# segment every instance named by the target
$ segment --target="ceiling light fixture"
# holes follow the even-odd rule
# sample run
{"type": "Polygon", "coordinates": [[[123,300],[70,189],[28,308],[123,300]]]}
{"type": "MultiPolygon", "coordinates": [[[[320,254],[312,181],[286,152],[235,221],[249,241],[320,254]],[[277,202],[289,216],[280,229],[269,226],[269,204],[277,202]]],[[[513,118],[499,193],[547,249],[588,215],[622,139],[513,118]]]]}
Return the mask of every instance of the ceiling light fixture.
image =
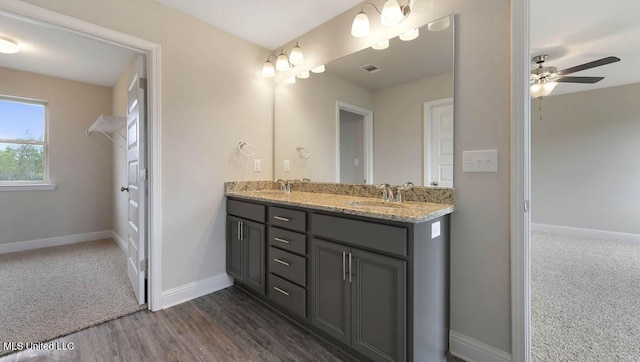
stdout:
{"type": "Polygon", "coordinates": [[[10,38],[2,36],[0,36],[0,53],[7,54],[12,54],[16,53],[20,51],[20,47],[16,41],[10,38]]]}
{"type": "Polygon", "coordinates": [[[296,41],[296,44],[288,55],[286,51],[282,48],[280,53],[277,57],[273,54],[269,55],[263,66],[262,72],[263,76],[268,77],[275,77],[276,70],[281,72],[288,71],[292,68],[296,66],[304,64],[304,55],[300,47],[296,41]],[[270,60],[275,57],[275,67],[273,62],[270,60]]]}
{"type": "Polygon", "coordinates": [[[401,6],[397,0],[388,0],[384,3],[382,11],[377,8],[375,4],[368,2],[362,5],[360,11],[356,16],[352,24],[351,34],[355,37],[359,38],[368,36],[370,33],[370,25],[369,20],[364,10],[367,5],[374,8],[376,12],[380,15],[382,26],[393,26],[398,24],[407,18],[411,12],[410,1],[405,5],[401,6]]]}
{"type": "Polygon", "coordinates": [[[324,65],[320,65],[311,69],[311,72],[316,73],[323,73],[325,71],[325,67],[324,65]]]}
{"type": "Polygon", "coordinates": [[[415,39],[418,38],[419,34],[419,29],[417,28],[406,31],[405,33],[399,35],[399,39],[403,41],[410,41],[415,39]]]}
{"type": "Polygon", "coordinates": [[[383,50],[388,48],[389,46],[389,40],[385,40],[380,42],[379,42],[371,46],[372,49],[377,50],[383,50]]]}
{"type": "Polygon", "coordinates": [[[552,81],[547,81],[544,79],[539,79],[537,80],[532,80],[530,87],[530,93],[532,97],[539,98],[549,96],[554,89],[558,84],[558,82],[552,81]]]}

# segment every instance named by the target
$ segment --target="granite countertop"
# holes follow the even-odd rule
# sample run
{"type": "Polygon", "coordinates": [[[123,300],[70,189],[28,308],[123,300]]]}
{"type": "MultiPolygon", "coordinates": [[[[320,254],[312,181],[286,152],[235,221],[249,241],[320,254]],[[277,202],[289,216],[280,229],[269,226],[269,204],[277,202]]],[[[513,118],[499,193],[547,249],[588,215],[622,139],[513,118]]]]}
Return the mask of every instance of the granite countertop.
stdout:
{"type": "Polygon", "coordinates": [[[266,190],[228,190],[224,193],[227,196],[251,200],[270,202],[277,204],[301,207],[380,219],[412,223],[421,223],[452,213],[455,209],[455,205],[449,204],[406,201],[402,203],[382,202],[380,198],[361,197],[323,193],[292,191],[288,195],[279,190],[270,189],[266,190]]]}

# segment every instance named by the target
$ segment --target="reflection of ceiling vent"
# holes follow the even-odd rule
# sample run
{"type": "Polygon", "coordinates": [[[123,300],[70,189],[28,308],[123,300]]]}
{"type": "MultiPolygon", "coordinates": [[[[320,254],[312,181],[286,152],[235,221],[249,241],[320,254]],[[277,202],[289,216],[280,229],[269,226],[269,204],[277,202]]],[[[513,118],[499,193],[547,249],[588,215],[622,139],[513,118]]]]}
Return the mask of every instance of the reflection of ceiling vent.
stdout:
{"type": "Polygon", "coordinates": [[[370,63],[370,64],[363,65],[359,67],[361,69],[369,73],[375,73],[381,71],[381,69],[377,66],[373,64],[370,63]]]}

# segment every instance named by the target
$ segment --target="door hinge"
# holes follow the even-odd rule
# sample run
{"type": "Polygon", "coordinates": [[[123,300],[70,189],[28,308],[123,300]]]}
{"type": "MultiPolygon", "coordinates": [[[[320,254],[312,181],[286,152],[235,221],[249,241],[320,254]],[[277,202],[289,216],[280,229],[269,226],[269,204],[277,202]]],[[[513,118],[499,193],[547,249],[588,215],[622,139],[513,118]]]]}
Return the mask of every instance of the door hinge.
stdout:
{"type": "Polygon", "coordinates": [[[147,272],[148,270],[148,264],[147,259],[145,259],[140,261],[140,271],[147,272]]]}
{"type": "Polygon", "coordinates": [[[148,171],[147,169],[144,169],[140,170],[140,180],[148,180],[148,171]]]}
{"type": "Polygon", "coordinates": [[[147,89],[147,79],[145,78],[139,78],[139,87],[142,89],[147,89]]]}

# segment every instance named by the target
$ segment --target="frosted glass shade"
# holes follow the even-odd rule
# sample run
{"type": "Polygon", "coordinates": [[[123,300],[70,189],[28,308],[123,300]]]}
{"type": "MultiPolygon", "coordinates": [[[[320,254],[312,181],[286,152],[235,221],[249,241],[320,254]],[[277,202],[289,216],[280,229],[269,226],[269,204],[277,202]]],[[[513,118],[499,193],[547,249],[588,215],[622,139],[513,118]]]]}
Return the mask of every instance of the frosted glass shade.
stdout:
{"type": "Polygon", "coordinates": [[[289,60],[291,64],[296,65],[300,65],[304,63],[304,56],[302,50],[296,42],[296,45],[291,51],[289,56],[289,60]]]}
{"type": "Polygon", "coordinates": [[[364,12],[361,12],[356,15],[352,24],[351,34],[355,37],[359,38],[368,36],[370,33],[370,27],[369,20],[367,16],[364,12]]]}
{"type": "Polygon", "coordinates": [[[385,40],[372,45],[372,47],[373,49],[378,50],[383,50],[388,48],[389,46],[389,40],[385,40]]]}
{"type": "Polygon", "coordinates": [[[549,96],[554,89],[557,85],[559,83],[555,82],[548,82],[540,81],[530,86],[530,93],[532,97],[539,98],[549,96]]]}
{"type": "Polygon", "coordinates": [[[281,71],[288,71],[290,67],[289,65],[289,61],[287,57],[284,53],[285,52],[281,52],[276,61],[276,70],[281,71]]]}
{"type": "Polygon", "coordinates": [[[416,39],[419,35],[419,29],[416,28],[408,31],[404,33],[399,35],[399,39],[405,41],[410,41],[416,39]]]}
{"type": "Polygon", "coordinates": [[[270,61],[268,60],[264,63],[262,71],[263,76],[268,77],[274,77],[275,75],[275,69],[273,63],[270,61]]]}
{"type": "Polygon", "coordinates": [[[384,26],[392,26],[397,24],[403,19],[403,15],[399,3],[395,0],[388,0],[384,5],[381,15],[381,24],[384,26]]]}
{"type": "Polygon", "coordinates": [[[301,79],[306,79],[310,77],[310,75],[309,71],[304,71],[300,73],[296,76],[301,79]]]}
{"type": "Polygon", "coordinates": [[[427,27],[429,31],[435,32],[440,31],[447,29],[450,25],[450,17],[446,17],[439,20],[429,23],[427,27]]]}
{"type": "Polygon", "coordinates": [[[0,36],[0,53],[7,54],[13,54],[19,52],[20,49],[17,42],[15,40],[5,37],[0,36]]]}
{"type": "Polygon", "coordinates": [[[311,72],[316,73],[323,73],[325,70],[325,66],[323,65],[321,65],[316,67],[312,69],[311,68],[311,72]]]}

